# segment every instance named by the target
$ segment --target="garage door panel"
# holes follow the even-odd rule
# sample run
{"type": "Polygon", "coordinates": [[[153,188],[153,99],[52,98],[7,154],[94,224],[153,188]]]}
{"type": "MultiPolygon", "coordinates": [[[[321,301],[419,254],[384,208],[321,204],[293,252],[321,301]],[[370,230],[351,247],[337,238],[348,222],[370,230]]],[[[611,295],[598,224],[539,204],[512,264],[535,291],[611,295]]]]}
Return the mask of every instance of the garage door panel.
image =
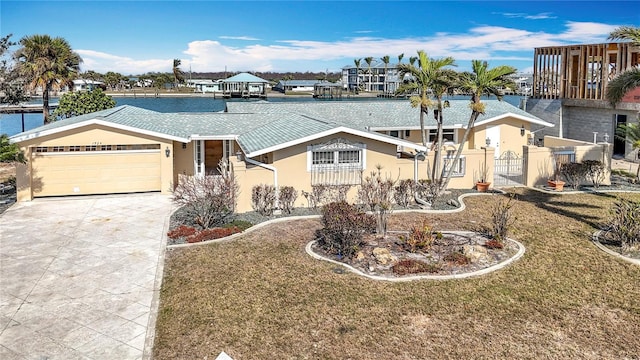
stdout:
{"type": "Polygon", "coordinates": [[[161,191],[160,166],[160,151],[141,153],[137,152],[129,153],[124,152],[95,154],[91,153],[59,155],[55,154],[39,155],[32,160],[32,165],[34,181],[33,191],[35,196],[49,196],[81,194],[99,194],[146,191],[161,191]]]}

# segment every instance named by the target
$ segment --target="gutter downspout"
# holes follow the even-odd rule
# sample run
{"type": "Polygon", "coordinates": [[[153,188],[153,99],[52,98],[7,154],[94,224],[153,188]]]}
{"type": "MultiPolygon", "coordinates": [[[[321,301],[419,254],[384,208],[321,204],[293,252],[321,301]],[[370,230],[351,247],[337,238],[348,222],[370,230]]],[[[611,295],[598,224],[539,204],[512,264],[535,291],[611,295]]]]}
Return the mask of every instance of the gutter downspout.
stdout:
{"type": "Polygon", "coordinates": [[[244,160],[249,163],[266,169],[272,171],[274,174],[275,199],[275,208],[278,209],[279,207],[279,196],[278,177],[278,173],[276,168],[272,166],[253,160],[245,156],[244,160]]]}
{"type": "MultiPolygon", "coordinates": [[[[418,180],[418,161],[419,157],[425,158],[425,153],[421,151],[414,156],[414,184],[416,184],[416,188],[417,188],[418,180]]],[[[418,194],[417,190],[414,190],[414,199],[419,205],[430,207],[431,204],[430,204],[424,200],[419,197],[418,194]]]]}

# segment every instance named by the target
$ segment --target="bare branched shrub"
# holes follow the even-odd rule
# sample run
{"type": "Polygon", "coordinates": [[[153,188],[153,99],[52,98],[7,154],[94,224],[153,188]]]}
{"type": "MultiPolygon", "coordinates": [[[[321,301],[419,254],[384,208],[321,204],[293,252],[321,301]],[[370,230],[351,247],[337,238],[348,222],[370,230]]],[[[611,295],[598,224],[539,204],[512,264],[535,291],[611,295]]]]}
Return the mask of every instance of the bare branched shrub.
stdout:
{"type": "Polygon", "coordinates": [[[623,251],[636,251],[640,250],[640,201],[634,201],[629,199],[619,198],[615,203],[611,212],[611,217],[608,226],[608,234],[613,241],[620,242],[623,251]]]}
{"type": "Polygon", "coordinates": [[[370,176],[366,177],[363,181],[358,193],[358,197],[362,203],[367,205],[372,211],[376,212],[377,228],[377,233],[383,236],[386,236],[388,218],[392,209],[393,190],[396,182],[387,177],[383,178],[381,171],[382,167],[378,165],[377,170],[372,172],[370,176]]]}
{"type": "Polygon", "coordinates": [[[326,196],[328,191],[329,185],[323,184],[312,185],[312,191],[310,192],[302,191],[301,193],[308,203],[308,207],[315,209],[320,205],[326,202],[326,196]]]}
{"type": "Polygon", "coordinates": [[[332,185],[327,187],[326,198],[328,202],[338,202],[347,201],[347,195],[352,186],[350,185],[332,185]]]}
{"type": "Polygon", "coordinates": [[[415,186],[414,185],[414,181],[410,179],[403,179],[398,182],[397,186],[394,187],[394,199],[396,204],[400,206],[405,208],[409,206],[413,199],[413,195],[415,186]]]}
{"type": "Polygon", "coordinates": [[[597,188],[600,186],[605,179],[606,172],[606,168],[602,162],[598,160],[584,160],[582,163],[585,169],[585,176],[587,180],[591,181],[594,187],[597,188]]]}
{"type": "Polygon", "coordinates": [[[440,192],[441,181],[434,181],[427,179],[419,179],[415,189],[419,197],[420,198],[431,203],[434,202],[440,192]]]}
{"type": "Polygon", "coordinates": [[[489,230],[489,235],[491,238],[500,242],[504,241],[507,237],[510,230],[515,223],[516,218],[513,214],[513,208],[515,204],[515,194],[511,193],[506,199],[502,198],[498,201],[496,203],[491,210],[491,227],[489,230]]]}
{"type": "Polygon", "coordinates": [[[275,205],[276,195],[275,187],[273,185],[261,184],[253,187],[252,190],[252,208],[260,214],[266,216],[272,215],[275,205]]]}
{"type": "Polygon", "coordinates": [[[296,200],[298,196],[298,192],[294,188],[290,186],[281,186],[278,196],[281,209],[286,213],[291,214],[293,208],[296,200]]]}
{"type": "Polygon", "coordinates": [[[173,201],[182,207],[185,214],[193,219],[194,223],[204,228],[209,228],[219,226],[225,223],[235,210],[238,192],[238,186],[232,173],[227,169],[219,168],[221,175],[191,176],[181,176],[178,184],[173,192],[173,201]]]}

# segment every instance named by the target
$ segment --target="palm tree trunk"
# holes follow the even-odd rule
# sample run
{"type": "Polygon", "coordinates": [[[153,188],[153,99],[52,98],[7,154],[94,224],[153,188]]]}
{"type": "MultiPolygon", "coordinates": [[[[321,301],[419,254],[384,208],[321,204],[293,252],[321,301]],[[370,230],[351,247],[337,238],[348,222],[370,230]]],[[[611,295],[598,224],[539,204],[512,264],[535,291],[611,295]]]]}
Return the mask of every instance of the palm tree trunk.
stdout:
{"type": "Polygon", "coordinates": [[[427,141],[425,132],[424,121],[424,117],[425,109],[422,108],[424,107],[420,107],[420,126],[422,142],[423,146],[427,147],[427,141]]]}
{"type": "Polygon", "coordinates": [[[474,110],[473,110],[469,120],[468,125],[464,133],[462,140],[458,142],[460,144],[456,152],[453,162],[450,162],[451,166],[446,176],[443,181],[438,193],[441,194],[447,187],[453,172],[454,166],[460,159],[463,150],[463,146],[466,142],[468,138],[472,128],[480,113],[474,110]]]}
{"type": "Polygon", "coordinates": [[[51,122],[49,112],[49,92],[51,88],[51,87],[50,83],[46,83],[43,90],[43,122],[45,125],[50,123],[51,122]]]}

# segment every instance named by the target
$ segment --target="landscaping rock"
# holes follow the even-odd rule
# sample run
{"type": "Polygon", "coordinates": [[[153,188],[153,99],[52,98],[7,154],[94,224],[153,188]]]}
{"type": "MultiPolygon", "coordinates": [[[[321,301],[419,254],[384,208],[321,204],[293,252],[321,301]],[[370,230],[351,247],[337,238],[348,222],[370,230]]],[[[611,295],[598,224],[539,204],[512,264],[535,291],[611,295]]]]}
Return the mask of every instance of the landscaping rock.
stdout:
{"type": "Polygon", "coordinates": [[[487,257],[488,253],[486,248],[484,246],[480,245],[463,245],[463,254],[468,258],[469,258],[472,263],[474,263],[482,259],[487,257]]]}
{"type": "Polygon", "coordinates": [[[450,199],[447,201],[447,205],[454,206],[452,207],[459,208],[460,206],[459,202],[454,199],[450,199]]]}
{"type": "Polygon", "coordinates": [[[378,247],[373,249],[373,254],[377,262],[382,265],[386,265],[393,262],[397,261],[397,257],[391,254],[391,252],[386,248],[382,248],[378,247]]]}

